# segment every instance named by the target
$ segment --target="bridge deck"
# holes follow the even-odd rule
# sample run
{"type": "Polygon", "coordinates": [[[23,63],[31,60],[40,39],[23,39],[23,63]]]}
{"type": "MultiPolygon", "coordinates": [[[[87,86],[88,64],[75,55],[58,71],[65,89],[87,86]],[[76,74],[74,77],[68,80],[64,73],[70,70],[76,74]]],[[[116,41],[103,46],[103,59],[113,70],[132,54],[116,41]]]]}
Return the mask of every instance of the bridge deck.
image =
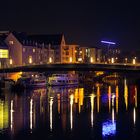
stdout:
{"type": "Polygon", "coordinates": [[[123,72],[140,72],[140,65],[134,65],[126,64],[128,65],[120,64],[45,64],[41,65],[35,65],[23,66],[19,66],[15,67],[7,68],[0,69],[0,73],[17,72],[21,71],[25,72],[32,71],[43,71],[41,72],[50,71],[69,71],[73,70],[78,71],[106,71],[123,72]]]}

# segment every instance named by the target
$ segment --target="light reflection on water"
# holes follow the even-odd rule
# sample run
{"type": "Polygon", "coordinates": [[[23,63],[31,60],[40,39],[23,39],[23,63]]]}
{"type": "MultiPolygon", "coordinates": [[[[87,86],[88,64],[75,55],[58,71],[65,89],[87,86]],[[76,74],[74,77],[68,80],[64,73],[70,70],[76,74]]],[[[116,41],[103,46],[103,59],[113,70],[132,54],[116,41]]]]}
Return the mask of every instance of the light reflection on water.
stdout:
{"type": "Polygon", "coordinates": [[[117,137],[121,131],[121,125],[125,130],[125,122],[122,126],[121,121],[122,123],[126,112],[130,119],[127,123],[131,125],[131,119],[133,123],[133,127],[136,129],[138,119],[137,117],[138,95],[137,85],[129,85],[127,79],[124,79],[123,84],[112,85],[98,84],[94,85],[90,87],[77,86],[73,87],[55,87],[41,88],[32,90],[28,90],[18,94],[6,92],[2,93],[3,96],[0,99],[0,132],[3,132],[13,138],[14,136],[18,135],[19,132],[23,130],[30,133],[27,135],[34,135],[34,133],[42,127],[44,128],[46,137],[49,138],[49,134],[57,138],[56,131],[60,137],[60,135],[70,137],[72,133],[73,138],[78,138],[84,136],[88,138],[91,137],[97,139],[111,137],[117,137]],[[91,135],[87,135],[91,129],[92,130],[91,135]],[[118,125],[119,129],[116,129],[118,125]]]}

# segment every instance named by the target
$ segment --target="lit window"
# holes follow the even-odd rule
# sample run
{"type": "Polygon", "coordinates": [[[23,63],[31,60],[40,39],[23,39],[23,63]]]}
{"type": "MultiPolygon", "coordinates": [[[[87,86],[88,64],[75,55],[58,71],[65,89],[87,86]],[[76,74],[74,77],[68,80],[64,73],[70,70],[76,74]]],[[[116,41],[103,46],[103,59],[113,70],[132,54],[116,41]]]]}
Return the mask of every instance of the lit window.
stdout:
{"type": "Polygon", "coordinates": [[[32,56],[29,56],[29,62],[31,65],[32,61],[32,56]]]}
{"type": "Polygon", "coordinates": [[[23,50],[24,53],[26,51],[24,47],[23,50]]]}
{"type": "Polygon", "coordinates": [[[53,58],[49,57],[49,63],[52,63],[52,59],[53,58]]]}
{"type": "Polygon", "coordinates": [[[13,60],[11,58],[9,63],[10,63],[11,66],[13,64],[13,60]]]}
{"type": "Polygon", "coordinates": [[[72,62],[72,57],[70,57],[70,62],[72,62]]]}
{"type": "Polygon", "coordinates": [[[14,43],[11,39],[9,42],[10,45],[13,45],[14,43]]]}
{"type": "Polygon", "coordinates": [[[0,49],[0,58],[8,58],[9,57],[8,54],[9,56],[8,52],[9,54],[8,50],[4,49],[0,49]]]}
{"type": "Polygon", "coordinates": [[[78,58],[78,61],[82,61],[82,58],[78,58]]]}
{"type": "Polygon", "coordinates": [[[33,52],[35,52],[35,49],[33,49],[33,52]]]}

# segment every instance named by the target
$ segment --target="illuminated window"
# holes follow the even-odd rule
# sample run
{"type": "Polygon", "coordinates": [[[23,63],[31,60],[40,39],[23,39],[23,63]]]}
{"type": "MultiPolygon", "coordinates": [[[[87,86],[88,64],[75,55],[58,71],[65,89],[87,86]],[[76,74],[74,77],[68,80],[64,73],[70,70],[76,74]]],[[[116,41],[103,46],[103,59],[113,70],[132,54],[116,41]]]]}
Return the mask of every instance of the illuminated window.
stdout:
{"type": "Polygon", "coordinates": [[[25,50],[27,49],[23,48],[23,52],[27,51],[25,50]]]}
{"type": "Polygon", "coordinates": [[[35,49],[33,49],[33,52],[35,52],[35,49]]]}
{"type": "Polygon", "coordinates": [[[10,45],[13,45],[14,43],[11,39],[9,42],[10,45]]]}
{"type": "Polygon", "coordinates": [[[53,58],[49,57],[49,62],[52,63],[52,59],[53,58]]]}
{"type": "Polygon", "coordinates": [[[78,58],[78,61],[82,61],[82,58],[78,58]]]}
{"type": "Polygon", "coordinates": [[[8,50],[4,49],[0,49],[0,58],[8,58],[9,54],[8,55],[8,50]]]}
{"type": "Polygon", "coordinates": [[[72,62],[72,57],[70,57],[70,62],[72,62]]]}
{"type": "Polygon", "coordinates": [[[32,61],[32,56],[29,56],[29,62],[31,65],[32,61]]]}
{"type": "Polygon", "coordinates": [[[9,63],[10,63],[11,66],[13,64],[13,60],[11,58],[9,63]]]}

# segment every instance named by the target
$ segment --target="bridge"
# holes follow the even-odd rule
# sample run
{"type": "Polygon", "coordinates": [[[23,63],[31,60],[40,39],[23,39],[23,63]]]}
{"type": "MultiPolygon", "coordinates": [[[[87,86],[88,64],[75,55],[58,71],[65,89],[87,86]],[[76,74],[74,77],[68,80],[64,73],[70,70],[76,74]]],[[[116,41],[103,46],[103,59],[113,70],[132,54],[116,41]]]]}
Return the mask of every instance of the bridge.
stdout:
{"type": "Polygon", "coordinates": [[[120,72],[140,72],[140,65],[138,64],[107,64],[99,63],[93,64],[89,63],[91,64],[75,63],[77,64],[46,64],[36,65],[20,66],[12,67],[8,68],[4,68],[0,69],[0,73],[4,73],[17,72],[21,72],[19,71],[26,72],[36,72],[34,71],[43,72],[60,71],[74,71],[72,70],[77,71],[103,71],[120,72]]]}

